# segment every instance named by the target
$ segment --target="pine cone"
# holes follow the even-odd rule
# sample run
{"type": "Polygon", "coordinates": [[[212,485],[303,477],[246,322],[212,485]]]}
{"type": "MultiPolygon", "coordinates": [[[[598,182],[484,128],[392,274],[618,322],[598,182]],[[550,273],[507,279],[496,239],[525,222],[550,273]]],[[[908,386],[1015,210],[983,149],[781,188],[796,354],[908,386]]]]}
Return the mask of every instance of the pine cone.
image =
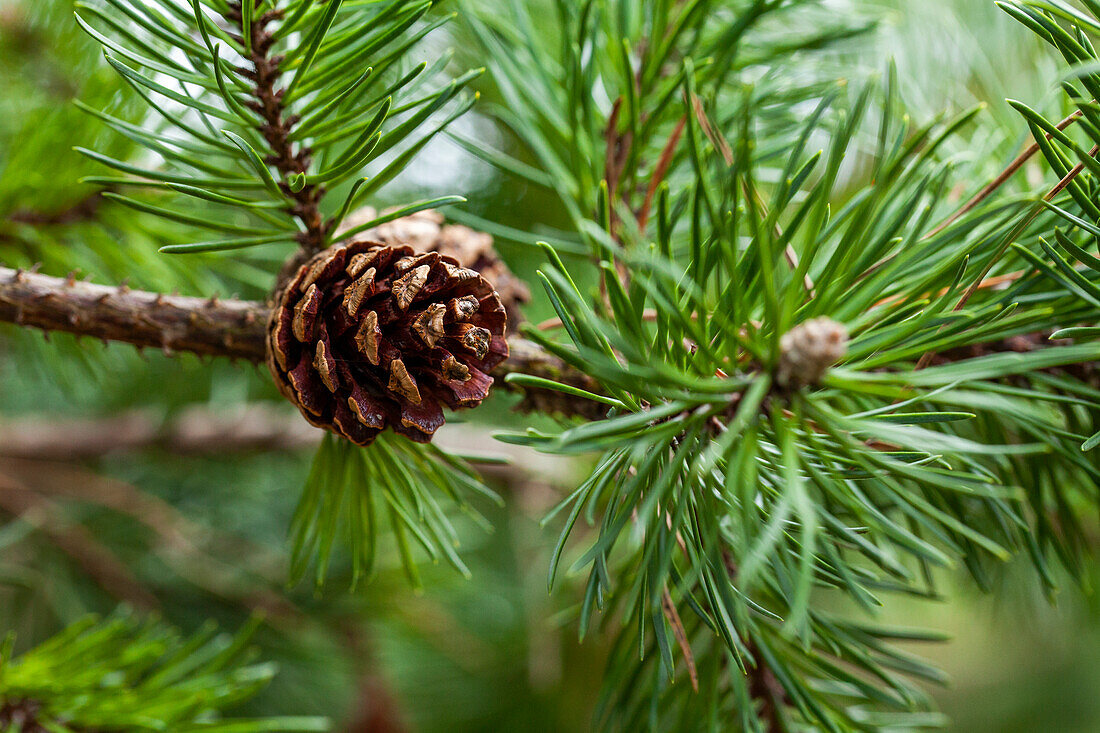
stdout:
{"type": "MultiPolygon", "coordinates": [[[[434,252],[454,257],[462,267],[475,270],[488,280],[497,292],[507,312],[509,327],[513,330],[523,321],[519,306],[530,301],[531,295],[525,283],[513,274],[495,250],[492,236],[461,225],[446,225],[443,215],[433,210],[425,210],[380,225],[364,232],[363,237],[393,246],[407,244],[419,253],[434,252]]],[[[375,219],[377,215],[376,209],[365,207],[348,215],[340,228],[345,231],[375,219]]]]}
{"type": "Polygon", "coordinates": [[[303,265],[280,293],[268,326],[268,363],[280,391],[297,406],[312,424],[332,431],[360,445],[367,445],[388,426],[418,442],[428,442],[444,421],[442,406],[454,409],[476,407],[487,395],[493,380],[487,373],[507,357],[506,313],[494,288],[477,272],[460,267],[454,258],[434,253],[418,254],[409,246],[388,247],[374,242],[359,242],[320,253],[303,265]]]}
{"type": "Polygon", "coordinates": [[[849,335],[845,326],[827,317],[819,317],[798,325],[782,336],[780,343],[781,356],[778,367],[777,381],[780,386],[795,389],[819,384],[829,369],[843,359],[847,352],[849,335]]]}

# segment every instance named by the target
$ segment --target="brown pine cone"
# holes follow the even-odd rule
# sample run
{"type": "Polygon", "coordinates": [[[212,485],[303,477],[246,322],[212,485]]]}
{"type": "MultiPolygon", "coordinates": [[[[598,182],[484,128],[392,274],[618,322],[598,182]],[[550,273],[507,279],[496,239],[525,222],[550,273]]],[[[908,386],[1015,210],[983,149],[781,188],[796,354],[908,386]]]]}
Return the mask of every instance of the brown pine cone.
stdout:
{"type": "MultiPolygon", "coordinates": [[[[433,210],[425,210],[382,224],[363,233],[363,237],[393,246],[406,244],[418,252],[438,252],[455,258],[461,266],[479,272],[496,290],[507,312],[509,327],[514,330],[522,321],[520,307],[531,300],[531,294],[525,283],[513,274],[495,250],[493,236],[461,225],[447,225],[442,214],[433,210]]],[[[378,213],[373,208],[365,207],[349,214],[340,228],[345,231],[376,218],[378,213]]]]}
{"type": "Polygon", "coordinates": [[[367,445],[388,426],[418,442],[428,442],[445,421],[442,406],[454,409],[476,407],[487,395],[493,380],[487,373],[509,355],[505,334],[507,316],[497,293],[479,273],[460,267],[455,259],[435,252],[418,254],[409,246],[388,247],[374,242],[358,242],[321,252],[301,267],[276,299],[268,330],[268,363],[280,391],[295,404],[312,424],[332,431],[360,445],[367,445]]]}

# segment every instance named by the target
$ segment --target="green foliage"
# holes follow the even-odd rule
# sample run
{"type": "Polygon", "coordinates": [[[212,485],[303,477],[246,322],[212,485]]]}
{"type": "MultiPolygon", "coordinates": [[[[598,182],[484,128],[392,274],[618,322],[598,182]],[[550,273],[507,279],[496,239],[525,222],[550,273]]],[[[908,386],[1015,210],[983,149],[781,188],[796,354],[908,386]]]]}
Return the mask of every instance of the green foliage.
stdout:
{"type": "MultiPolygon", "coordinates": [[[[148,187],[162,191],[156,199],[141,199],[111,191],[102,194],[112,202],[190,229],[209,231],[202,240],[164,246],[160,252],[198,254],[296,242],[308,252],[315,252],[396,217],[465,200],[452,195],[407,205],[352,230],[339,231],[340,222],[398,174],[431,139],[471,106],[473,99],[462,92],[481,72],[464,73],[442,85],[436,82],[450,59],[445,55],[432,64],[408,61],[420,41],[451,18],[433,14],[433,2],[398,0],[389,3],[295,0],[282,4],[193,0],[186,9],[172,0],[109,0],[105,5],[77,3],[79,25],[104,46],[105,59],[159,117],[153,125],[137,125],[86,104],[81,108],[164,162],[155,168],[84,148],[82,153],[126,176],[94,176],[88,181],[113,188],[148,187]],[[331,189],[339,192],[331,204],[325,196],[331,189]]],[[[480,486],[471,472],[443,459],[442,453],[421,451],[397,441],[352,454],[328,441],[319,453],[294,526],[292,580],[301,580],[315,552],[318,584],[325,575],[338,526],[348,527],[356,580],[372,566],[375,524],[369,486],[375,480],[388,487],[387,508],[411,578],[416,578],[407,531],[435,560],[442,554],[463,573],[468,572],[452,550],[458,538],[433,499],[422,495],[421,486],[433,482],[454,499],[470,485],[480,486]],[[345,507],[344,492],[360,494],[345,507]]]]}
{"type": "MultiPolygon", "coordinates": [[[[1056,213],[1022,200],[991,199],[937,228],[953,210],[948,197],[960,166],[938,155],[946,140],[972,123],[978,109],[948,121],[917,125],[900,112],[895,78],[851,92],[818,88],[815,109],[798,124],[768,115],[770,88],[729,84],[737,56],[711,66],[705,34],[746,33],[769,3],[730,4],[727,27],[710,17],[692,36],[692,5],[677,7],[606,2],[571,10],[561,5],[563,45],[559,66],[541,61],[543,82],[519,86],[535,70],[500,67],[495,78],[511,104],[502,119],[529,145],[549,179],[575,181],[564,189],[577,231],[598,264],[599,289],[578,287],[582,275],[548,248],[550,263],[540,276],[570,344],[531,328],[526,335],[601,383],[610,419],[504,439],[557,454],[602,453],[593,474],[554,511],[568,513],[549,575],[553,584],[561,556],[582,514],[598,535],[572,567],[590,569],[578,623],[583,636],[597,610],[623,631],[608,673],[606,715],[611,727],[705,729],[736,713],[744,730],[772,730],[807,724],[830,731],[940,725],[909,677],[937,680],[936,672],[887,646],[897,633],[820,612],[818,598],[837,591],[870,613],[887,593],[936,598],[935,569],[962,564],[985,586],[993,564],[1025,551],[1053,587],[1052,560],[1079,571],[1083,544],[1078,511],[1091,496],[1068,487],[1094,485],[1099,465],[1077,448],[1098,427],[1091,388],[1057,373],[1094,355],[1092,347],[1056,346],[1021,354],[971,349],[1076,322],[1096,322],[1100,301],[1074,298],[1074,289],[1027,271],[1006,289],[988,287],[989,277],[1018,271],[1035,247],[1056,213]],[[816,389],[794,390],[775,383],[785,333],[819,315],[843,322],[852,336],[844,362],[816,389]],[[683,23],[692,49],[671,66],[661,45],[631,42],[631,18],[653,38],[674,37],[683,23]],[[703,693],[679,683],[673,649],[677,642],[703,693]],[[623,36],[626,54],[582,52],[623,36]],[[598,86],[610,92],[601,114],[584,108],[598,86]],[[610,62],[617,73],[572,68],[590,58],[610,62]],[[589,151],[585,160],[564,162],[556,150],[589,151]],[[659,92],[645,84],[659,69],[669,75],[659,92]],[[522,96],[527,92],[559,103],[538,106],[522,96]],[[921,359],[937,353],[950,356],[927,369],[921,359]],[[852,160],[866,186],[851,187],[852,160]]],[[[519,14],[481,33],[493,58],[536,57],[501,28],[525,25],[519,14]]],[[[1081,274],[1076,289],[1095,288],[1096,275],[1081,274]]],[[[769,63],[778,66],[789,49],[776,47],[769,63]]]]}
{"type": "MultiPolygon", "coordinates": [[[[1085,2],[1086,12],[1063,3],[1011,2],[999,6],[1059,51],[1070,67],[1061,84],[1066,97],[1076,110],[1067,129],[1065,122],[1053,122],[1023,102],[1009,101],[1023,116],[1049,165],[1063,180],[1065,193],[1051,200],[1045,199],[1037,204],[1061,217],[1066,228],[1055,228],[1052,236],[1040,240],[1041,252],[1021,251],[1036,270],[1047,275],[1091,305],[1100,304],[1100,291],[1095,282],[1096,273],[1100,270],[1100,260],[1088,250],[1095,247],[1100,231],[1095,222],[1100,218],[1100,210],[1097,206],[1097,175],[1100,165],[1096,160],[1096,145],[1100,145],[1100,119],[1095,101],[1100,91],[1100,60],[1088,35],[1100,29],[1100,5],[1085,2]]],[[[1088,341],[1100,334],[1094,325],[1072,325],[1057,332],[1051,337],[1088,341]]],[[[1090,450],[1100,443],[1100,432],[1087,440],[1082,449],[1090,450]]]]}
{"type": "Polygon", "coordinates": [[[291,527],[292,556],[289,581],[294,584],[304,579],[311,561],[316,563],[315,584],[322,587],[331,560],[333,545],[342,528],[352,559],[352,587],[373,574],[376,552],[376,536],[382,521],[388,520],[407,576],[414,587],[422,587],[412,546],[419,545],[435,563],[442,558],[467,579],[471,573],[456,552],[460,539],[448,516],[433,494],[437,492],[451,500],[457,508],[488,531],[489,524],[467,499],[472,494],[497,502],[501,501],[464,462],[433,445],[416,444],[400,436],[384,433],[368,448],[360,448],[327,432],[314,462],[291,527]]]}
{"type": "MultiPolygon", "coordinates": [[[[690,2],[589,2],[551,2],[540,14],[557,22],[538,21],[524,3],[513,3],[509,13],[500,13],[495,3],[463,17],[481,47],[501,102],[482,107],[520,140],[537,162],[535,168],[475,140],[458,141],[520,181],[553,189],[563,201],[574,229],[558,236],[566,241],[593,236],[588,222],[602,185],[610,187],[609,216],[619,220],[619,208],[642,209],[647,199],[653,205],[654,186],[669,163],[661,158],[672,132],[686,112],[679,98],[686,80],[715,98],[720,111],[714,121],[718,129],[727,129],[747,106],[756,110],[755,122],[764,130],[789,130],[799,104],[816,99],[836,82],[793,67],[788,74],[768,74],[751,88],[742,88],[739,81],[769,63],[867,32],[869,23],[837,21],[814,0],[733,2],[702,0],[690,2]]],[[[671,147],[673,176],[687,159],[686,149],[671,147]]],[[[764,156],[776,155],[787,141],[767,138],[764,156]]]]}
{"type": "Polygon", "coordinates": [[[253,663],[247,646],[256,623],[234,636],[218,633],[212,624],[187,639],[158,622],[138,620],[123,612],[104,622],[90,616],[28,652],[12,659],[14,636],[9,635],[0,654],[0,715],[17,730],[42,730],[58,733],[105,730],[246,733],[326,731],[329,724],[322,718],[278,718],[246,719],[222,718],[221,713],[245,701],[266,685],[276,671],[271,665],[253,663]]]}
{"type": "MultiPolygon", "coordinates": [[[[560,528],[547,579],[581,600],[572,616],[582,637],[600,622],[613,638],[597,718],[605,728],[630,730],[908,730],[943,725],[924,688],[944,676],[899,646],[941,639],[934,633],[895,628],[872,617],[893,597],[938,600],[944,571],[962,566],[981,587],[993,587],[1003,560],[1027,554],[1050,595],[1064,576],[1086,581],[1088,518],[1100,472],[1100,391],[1081,364],[1094,360],[1100,302],[1095,144],[1100,144],[1100,70],[1088,36],[1100,30],[1097,3],[1009,2],[1001,6],[1061,52],[1072,67],[1062,86],[1081,118],[1064,134],[1049,114],[1015,102],[1048,162],[959,214],[960,196],[983,189],[1012,130],[1000,119],[995,136],[982,108],[926,121],[907,104],[906,83],[891,66],[881,83],[844,78],[831,63],[871,27],[812,0],[598,0],[464,4],[463,25],[491,73],[487,111],[518,146],[510,151],[454,133],[451,139],[499,167],[506,180],[558,198],[567,223],[535,233],[487,226],[529,244],[548,240],[540,283],[562,326],[526,335],[598,383],[600,394],[515,374],[512,383],[555,388],[606,407],[606,419],[545,421],[504,441],[593,462],[592,469],[545,519],[560,528]],[[778,382],[786,333],[820,316],[842,323],[850,335],[846,356],[821,382],[798,388],[778,382]],[[1082,343],[1046,345],[1048,333],[1082,343]]],[[[231,4],[220,0],[109,0],[80,5],[81,24],[106,46],[109,66],[148,104],[149,116],[96,87],[84,108],[118,134],[89,146],[88,156],[128,175],[90,178],[111,189],[102,219],[126,234],[127,248],[111,247],[108,234],[81,255],[102,271],[138,270],[137,277],[207,290],[219,280],[265,292],[284,252],[264,256],[262,244],[328,246],[347,213],[370,199],[471,102],[462,92],[479,75],[408,60],[416,43],[447,21],[430,2],[309,2],[231,4]],[[150,241],[174,253],[251,249],[241,257],[156,259],[150,241]],[[257,62],[274,76],[264,82],[249,71],[257,62]]],[[[355,584],[376,570],[379,532],[417,586],[416,548],[467,575],[446,498],[480,524],[469,497],[494,498],[464,463],[440,451],[387,435],[366,451],[326,437],[291,525],[290,579],[323,581],[336,566],[355,584]]],[[[115,658],[153,664],[158,633],[122,626],[91,667],[110,680],[115,658]]],[[[27,256],[69,262],[63,243],[26,230],[27,256]]],[[[215,700],[237,700],[255,679],[244,672],[212,681],[215,700]]],[[[407,205],[341,237],[403,214],[462,201],[446,196],[407,205]]],[[[149,719],[197,711],[191,689],[149,719]]],[[[79,703],[116,711],[115,698],[96,694],[79,703]]],[[[249,393],[247,379],[220,379],[223,391],[249,393]]],[[[66,691],[55,715],[79,724],[66,691]]]]}
{"type": "Polygon", "coordinates": [[[120,204],[207,232],[207,239],[165,246],[164,251],[182,253],[221,251],[300,240],[317,250],[338,240],[339,220],[386,184],[443,128],[472,104],[460,94],[478,72],[467,73],[441,86],[435,82],[448,60],[412,65],[407,61],[417,43],[449,18],[432,15],[433,3],[405,0],[387,3],[293,1],[285,4],[192,0],[187,8],[169,0],[120,0],[104,4],[78,4],[78,18],[83,28],[104,46],[106,60],[160,118],[155,126],[139,126],[85,104],[84,109],[164,162],[157,167],[117,158],[98,150],[81,149],[86,155],[124,175],[89,177],[89,182],[114,187],[151,187],[163,193],[152,201],[111,193],[120,204]],[[329,188],[342,191],[323,218],[319,209],[329,188]],[[372,175],[359,177],[371,165],[372,175]]]}

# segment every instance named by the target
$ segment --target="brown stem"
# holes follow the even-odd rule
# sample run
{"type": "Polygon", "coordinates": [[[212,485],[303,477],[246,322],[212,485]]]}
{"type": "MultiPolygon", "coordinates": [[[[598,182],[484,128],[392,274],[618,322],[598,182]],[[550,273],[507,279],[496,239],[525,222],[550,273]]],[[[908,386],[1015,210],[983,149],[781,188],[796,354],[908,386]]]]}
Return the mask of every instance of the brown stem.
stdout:
{"type": "MultiPolygon", "coordinates": [[[[289,212],[300,220],[304,228],[298,236],[299,245],[307,256],[324,250],[327,226],[320,210],[320,202],[325,192],[322,186],[307,184],[298,191],[293,191],[286,182],[290,177],[308,174],[312,162],[311,151],[308,147],[296,146],[291,139],[292,128],[300,120],[295,114],[288,115],[283,100],[285,89],[278,87],[283,57],[270,54],[276,39],[266,31],[266,24],[280,16],[279,11],[271,11],[257,16],[248,29],[242,29],[242,33],[248,33],[252,51],[248,58],[253,66],[239,70],[256,84],[252,91],[254,99],[245,104],[260,115],[264,122],[260,130],[271,151],[265,162],[275,167],[281,175],[280,188],[293,202],[289,212]]],[[[243,20],[240,3],[233,3],[225,18],[233,23],[240,25],[243,20]]]]}
{"type": "Polygon", "coordinates": [[[231,300],[205,299],[131,290],[126,286],[111,287],[80,281],[71,276],[65,280],[28,271],[0,268],[0,320],[47,331],[59,331],[172,352],[186,352],[208,356],[222,356],[258,363],[264,359],[267,308],[260,303],[231,300]]]}
{"type": "MultiPolygon", "coordinates": [[[[765,733],[788,733],[782,712],[789,702],[789,698],[779,679],[767,664],[755,640],[749,636],[746,640],[746,649],[750,658],[746,660],[745,674],[747,679],[749,697],[759,704],[757,711],[759,721],[763,724],[765,733]]],[[[724,548],[722,552],[725,567],[731,583],[736,584],[739,573],[739,568],[731,552],[724,548]]]]}
{"type": "MultiPolygon", "coordinates": [[[[1043,207],[1037,204],[1030,212],[1012,231],[998,250],[985,266],[975,281],[964,293],[952,311],[957,312],[963,309],[967,303],[981,287],[991,270],[1011,244],[1016,240],[1039,215],[1043,207]]],[[[1085,162],[1078,164],[1065,175],[1048,193],[1043,200],[1049,202],[1058,196],[1086,167],[1085,162]]],[[[931,364],[936,352],[926,352],[916,364],[916,370],[921,370],[931,364]]],[[[1089,157],[1095,157],[1100,150],[1100,145],[1096,145],[1088,153],[1089,157]]]]}
{"type": "Polygon", "coordinates": [[[759,703],[758,715],[766,733],[787,733],[782,716],[782,710],[786,703],[786,694],[776,675],[764,662],[756,648],[750,645],[754,661],[748,668],[747,672],[750,697],[759,703]]]}
{"type": "Polygon", "coordinates": [[[687,116],[682,116],[662,151],[648,187],[641,212],[638,216],[638,230],[644,234],[646,232],[653,201],[661,182],[664,181],[670,167],[678,145],[686,128],[687,116]]]}
{"type": "MultiPolygon", "coordinates": [[[[0,729],[20,731],[22,733],[50,733],[39,721],[43,719],[42,703],[34,700],[14,697],[3,701],[0,705],[0,729]]],[[[81,733],[90,733],[92,732],[81,729],[81,733]]]]}
{"type": "MultiPolygon", "coordinates": [[[[1068,172],[1048,193],[1043,199],[1046,203],[1054,200],[1061,192],[1071,184],[1076,177],[1086,169],[1086,164],[1081,162],[1068,172]]],[[[981,274],[965,293],[955,307],[955,311],[961,310],[972,296],[978,291],[998,258],[994,257],[986,266],[981,274]]],[[[1042,210],[1042,206],[1036,206],[1002,247],[1002,251],[1037,218],[1042,210]]],[[[1095,157],[1100,150],[1100,144],[1089,150],[1088,157],[1095,157]]]]}
{"type": "MultiPolygon", "coordinates": [[[[940,233],[976,207],[998,190],[1007,182],[1041,149],[1037,142],[1031,145],[1018,155],[1007,168],[938,226],[920,238],[922,242],[940,233]]],[[[896,253],[885,257],[860,274],[857,280],[862,280],[871,275],[896,257],[896,253]]],[[[1079,119],[1082,113],[1078,110],[1055,125],[1058,130],[1063,131],[1079,119]]],[[[1046,140],[1052,140],[1052,134],[1047,133],[1046,140]]]]}
{"type": "MultiPolygon", "coordinates": [[[[1036,142],[1027,148],[999,175],[959,209],[938,226],[921,239],[928,239],[938,234],[981,203],[1010,179],[1031,158],[1040,150],[1040,145],[1036,142]]],[[[1082,114],[1079,110],[1061,121],[1055,128],[1062,131],[1078,120],[1082,114]]],[[[1048,133],[1045,139],[1052,140],[1052,135],[1048,133]]]]}
{"type": "Polygon", "coordinates": [[[405,721],[405,716],[389,683],[376,667],[377,654],[361,621],[353,617],[342,618],[338,624],[355,664],[358,680],[359,694],[351,718],[342,729],[344,733],[407,733],[409,728],[405,721]]]}
{"type": "MultiPolygon", "coordinates": [[[[222,356],[258,364],[265,362],[268,306],[260,302],[193,298],[131,290],[123,285],[117,288],[0,267],[0,320],[50,332],[57,331],[149,348],[208,356],[222,356]]],[[[592,379],[526,340],[514,336],[509,339],[511,356],[492,373],[501,382],[508,373],[519,372],[558,380],[592,391],[599,391],[592,379]]],[[[544,389],[524,389],[524,407],[569,415],[598,416],[607,410],[596,403],[544,389]]]]}

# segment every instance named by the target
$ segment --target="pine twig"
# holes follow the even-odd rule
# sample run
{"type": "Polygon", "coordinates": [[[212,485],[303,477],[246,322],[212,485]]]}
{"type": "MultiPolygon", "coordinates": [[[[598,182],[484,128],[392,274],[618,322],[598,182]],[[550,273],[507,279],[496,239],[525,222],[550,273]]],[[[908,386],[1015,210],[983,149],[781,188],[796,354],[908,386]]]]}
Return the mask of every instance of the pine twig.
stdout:
{"type": "Polygon", "coordinates": [[[76,280],[74,276],[62,279],[29,271],[0,268],[0,320],[47,331],[58,331],[163,350],[168,353],[186,352],[204,356],[221,356],[258,363],[264,360],[267,310],[261,303],[212,298],[204,299],[131,290],[125,285],[110,287],[76,280]]]}
{"type": "MultiPolygon", "coordinates": [[[[69,278],[58,278],[27,271],[0,267],[0,322],[130,344],[142,348],[160,349],[168,353],[190,353],[202,356],[222,356],[260,365],[266,361],[266,337],[269,308],[261,302],[193,298],[98,285],[69,278]]],[[[556,379],[590,391],[599,391],[592,379],[527,340],[514,336],[509,339],[510,357],[492,373],[503,386],[503,377],[515,372],[556,379]]],[[[596,416],[607,410],[596,403],[544,389],[524,389],[527,407],[569,415],[596,416]]]]}
{"type": "MultiPolygon", "coordinates": [[[[922,242],[939,234],[983,202],[1010,180],[1024,165],[1042,149],[1037,141],[1025,149],[999,174],[976,194],[940,224],[921,237],[922,242]]],[[[892,254],[882,259],[860,274],[857,280],[861,281],[880,269],[897,255],[892,254]]],[[[1061,121],[1055,126],[1059,131],[1063,131],[1079,119],[1082,113],[1078,110],[1061,121]]],[[[1053,134],[1047,133],[1044,138],[1051,140],[1053,134]]]]}
{"type": "MultiPolygon", "coordinates": [[[[280,189],[295,202],[290,212],[302,223],[304,229],[297,237],[304,255],[311,255],[325,248],[326,224],[320,210],[320,202],[326,192],[322,186],[308,183],[298,191],[292,190],[286,181],[293,176],[307,175],[312,160],[309,147],[295,147],[290,138],[294,126],[300,119],[295,115],[287,115],[283,102],[284,90],[277,86],[282,73],[280,66],[284,58],[270,53],[276,38],[266,30],[267,23],[279,17],[281,11],[275,10],[257,16],[249,28],[242,28],[242,33],[249,33],[251,69],[240,69],[241,73],[256,83],[252,91],[254,98],[245,105],[263,117],[264,123],[260,131],[270,147],[271,153],[266,162],[274,166],[282,176],[280,189]]],[[[243,24],[240,2],[234,2],[226,16],[227,20],[238,25],[243,24]]]]}
{"type": "MultiPolygon", "coordinates": [[[[1010,233],[995,255],[991,258],[972,285],[967,289],[954,307],[953,312],[962,310],[975,293],[982,288],[982,284],[995,264],[999,261],[1001,256],[1016,239],[1026,230],[1042,211],[1042,205],[1036,204],[1029,213],[1010,233]]],[[[1043,201],[1050,202],[1072,183],[1075,178],[1087,168],[1083,162],[1078,164],[1072,169],[1044,196],[1043,201]]],[[[915,368],[919,370],[926,368],[937,355],[933,350],[924,354],[918,362],[915,368]]],[[[1088,153],[1089,157],[1095,157],[1100,151],[1100,145],[1096,145],[1088,153]]]]}
{"type": "MultiPolygon", "coordinates": [[[[1040,151],[1040,146],[1037,141],[1024,150],[1007,168],[966,203],[956,211],[937,227],[922,237],[922,241],[931,238],[940,233],[960,218],[971,211],[990,196],[1015,175],[1024,164],[1040,151]]],[[[1082,114],[1079,110],[1064,119],[1056,125],[1056,129],[1063,131],[1079,119],[1082,114]]],[[[1052,135],[1048,132],[1046,139],[1051,141],[1052,135]]]]}

